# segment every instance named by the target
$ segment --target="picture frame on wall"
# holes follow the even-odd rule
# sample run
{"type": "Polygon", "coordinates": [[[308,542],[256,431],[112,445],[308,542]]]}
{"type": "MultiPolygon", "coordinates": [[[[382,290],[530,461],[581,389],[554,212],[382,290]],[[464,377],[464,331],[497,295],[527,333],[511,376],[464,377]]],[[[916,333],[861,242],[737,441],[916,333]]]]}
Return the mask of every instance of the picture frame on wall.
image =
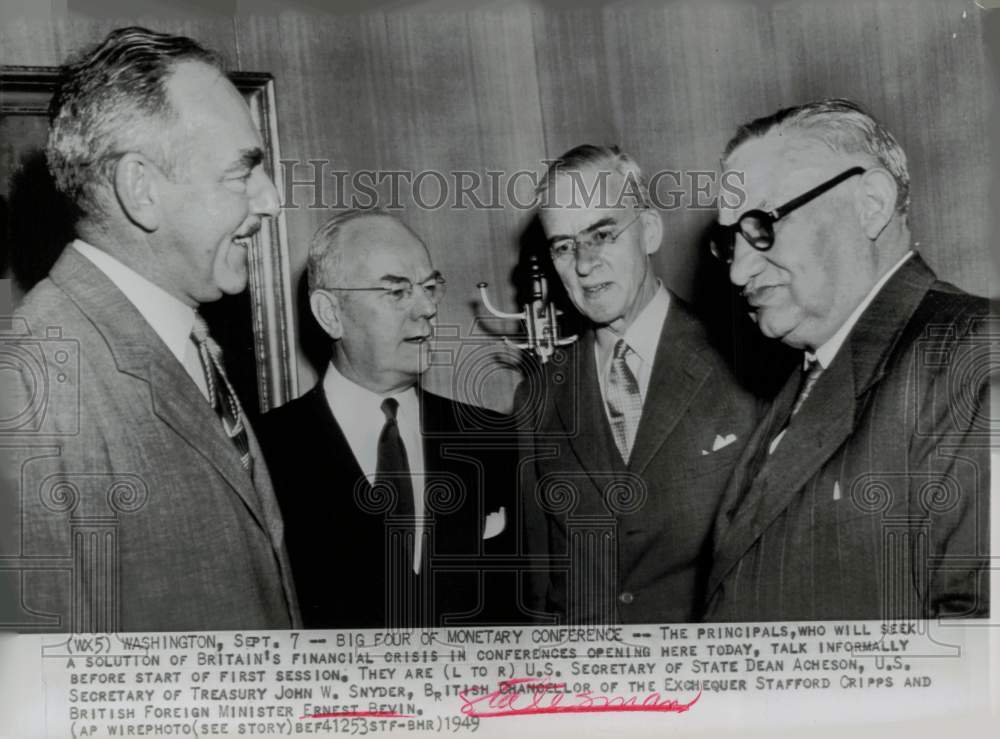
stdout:
{"type": "MultiPolygon", "coordinates": [[[[46,167],[44,153],[50,102],[59,81],[60,68],[43,66],[0,66],[0,276],[11,278],[14,307],[29,289],[45,276],[73,235],[70,211],[59,197],[46,167]]],[[[200,309],[226,356],[227,373],[251,419],[297,396],[297,373],[287,232],[283,211],[274,219],[264,219],[248,253],[249,287],[241,295],[227,296],[200,309]]],[[[280,165],[274,78],[267,72],[230,72],[229,78],[245,99],[265,150],[264,168],[274,181],[280,165]]]]}

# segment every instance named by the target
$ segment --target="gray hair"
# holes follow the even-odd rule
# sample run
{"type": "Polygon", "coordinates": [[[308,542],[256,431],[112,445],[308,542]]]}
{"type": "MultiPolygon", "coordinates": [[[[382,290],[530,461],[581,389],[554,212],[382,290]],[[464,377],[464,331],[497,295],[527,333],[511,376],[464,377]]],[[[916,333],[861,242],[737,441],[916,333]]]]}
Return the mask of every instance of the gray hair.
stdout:
{"type": "Polygon", "coordinates": [[[353,221],[369,217],[383,216],[394,218],[388,211],[377,207],[348,209],[338,213],[325,222],[315,233],[310,242],[307,260],[307,281],[309,293],[329,285],[328,281],[343,273],[347,246],[340,237],[344,226],[353,221]]]}
{"type": "Polygon", "coordinates": [[[573,148],[549,163],[548,167],[535,189],[536,204],[544,207],[548,200],[550,190],[557,176],[589,169],[616,172],[626,180],[627,194],[634,196],[637,207],[651,208],[652,204],[646,179],[635,159],[615,145],[600,145],[584,144],[573,148]]]}
{"type": "Polygon", "coordinates": [[[114,30],[99,44],[82,52],[62,67],[62,79],[50,105],[50,126],[45,156],[57,188],[84,213],[95,215],[103,212],[98,188],[113,182],[115,168],[121,156],[130,151],[141,151],[152,159],[169,174],[173,174],[176,165],[171,138],[162,136],[162,124],[176,122],[176,114],[169,101],[165,84],[177,63],[195,60],[223,71],[220,57],[190,38],[165,34],[134,26],[114,30]]]}
{"type": "Polygon", "coordinates": [[[797,132],[816,140],[836,152],[867,155],[890,173],[897,185],[896,212],[905,215],[908,209],[910,181],[906,155],[893,135],[858,104],[846,99],[832,98],[783,109],[771,115],[759,118],[742,125],[725,147],[723,161],[737,148],[751,139],[759,138],[773,131],[778,132],[790,131],[797,132]]]}

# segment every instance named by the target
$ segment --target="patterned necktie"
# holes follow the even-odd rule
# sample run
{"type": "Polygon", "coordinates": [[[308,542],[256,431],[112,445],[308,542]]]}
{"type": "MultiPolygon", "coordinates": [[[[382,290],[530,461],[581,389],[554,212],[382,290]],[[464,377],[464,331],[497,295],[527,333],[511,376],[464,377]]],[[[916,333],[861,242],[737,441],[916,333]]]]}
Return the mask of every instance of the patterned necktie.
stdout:
{"type": "Polygon", "coordinates": [[[624,339],[619,339],[614,347],[611,365],[606,386],[606,402],[616,444],[623,460],[628,463],[642,412],[642,401],[637,379],[625,360],[633,352],[624,339]]]}
{"type": "Polygon", "coordinates": [[[808,397],[824,369],[820,362],[816,358],[808,361],[803,380],[799,389],[797,397],[789,416],[789,420],[797,414],[808,397]]]}
{"type": "Polygon", "coordinates": [[[786,413],[777,433],[773,435],[768,447],[768,455],[772,454],[787,430],[792,419],[800,410],[813,389],[824,369],[818,360],[812,358],[806,365],[800,373],[800,384],[792,406],[786,413]]]}
{"type": "Polygon", "coordinates": [[[764,467],[767,460],[780,443],[788,428],[792,418],[798,413],[823,371],[822,365],[816,360],[812,360],[799,372],[799,384],[796,394],[783,402],[781,406],[774,406],[762,422],[767,424],[766,432],[760,437],[760,443],[750,461],[742,471],[737,473],[737,489],[740,491],[734,503],[728,510],[728,515],[731,520],[738,510],[745,502],[750,489],[764,467]]]}
{"type": "Polygon", "coordinates": [[[201,316],[196,313],[192,333],[206,378],[209,402],[221,419],[225,431],[236,447],[244,469],[252,473],[253,462],[249,449],[249,442],[243,412],[236,394],[224,371],[221,347],[210,337],[207,325],[201,316]]]}

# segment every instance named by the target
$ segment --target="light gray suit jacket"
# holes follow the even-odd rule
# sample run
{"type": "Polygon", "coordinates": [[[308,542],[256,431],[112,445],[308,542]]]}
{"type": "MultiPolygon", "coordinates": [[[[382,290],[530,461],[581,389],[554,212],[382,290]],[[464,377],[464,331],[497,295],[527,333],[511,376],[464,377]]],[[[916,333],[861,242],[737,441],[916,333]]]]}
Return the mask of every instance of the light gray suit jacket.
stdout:
{"type": "Polygon", "coordinates": [[[0,342],[16,371],[3,373],[4,419],[9,419],[0,435],[3,459],[3,541],[2,582],[12,599],[2,615],[4,626],[28,630],[116,631],[225,630],[296,627],[300,620],[283,537],[283,525],[265,463],[251,431],[251,450],[255,459],[253,478],[243,467],[218,418],[187,373],[131,303],[102,272],[73,249],[66,249],[48,276],[31,291],[15,315],[12,331],[0,342]]]}

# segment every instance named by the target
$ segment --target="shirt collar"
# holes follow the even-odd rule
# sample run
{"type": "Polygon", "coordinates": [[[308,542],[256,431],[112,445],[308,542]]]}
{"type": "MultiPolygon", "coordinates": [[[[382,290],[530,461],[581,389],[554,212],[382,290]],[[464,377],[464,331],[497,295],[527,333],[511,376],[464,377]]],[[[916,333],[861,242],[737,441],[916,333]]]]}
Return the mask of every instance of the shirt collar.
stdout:
{"type": "Polygon", "coordinates": [[[324,392],[332,410],[335,400],[337,408],[335,412],[342,417],[350,418],[357,414],[370,414],[373,408],[378,409],[386,397],[395,398],[399,404],[397,415],[401,421],[405,418],[417,418],[416,413],[419,407],[415,386],[411,386],[391,395],[380,395],[356,383],[343,375],[331,359],[328,365],[323,382],[324,392]]]}
{"type": "Polygon", "coordinates": [[[822,345],[813,353],[806,351],[804,360],[804,364],[807,368],[814,361],[818,361],[823,370],[828,368],[853,327],[878,293],[886,283],[895,273],[914,253],[911,249],[884,275],[876,282],[866,296],[836,332],[822,345]]]}
{"type": "Polygon", "coordinates": [[[623,338],[635,354],[646,364],[651,365],[655,356],[663,326],[669,309],[670,295],[661,282],[657,280],[657,291],[626,331],[624,336],[620,336],[607,327],[602,327],[596,331],[596,340],[603,356],[609,356],[618,339],[623,338]]]}
{"type": "Polygon", "coordinates": [[[195,317],[194,309],[168,293],[104,251],[77,238],[70,245],[104,273],[135,307],[176,358],[183,364],[187,346],[190,339],[195,317]]]}

